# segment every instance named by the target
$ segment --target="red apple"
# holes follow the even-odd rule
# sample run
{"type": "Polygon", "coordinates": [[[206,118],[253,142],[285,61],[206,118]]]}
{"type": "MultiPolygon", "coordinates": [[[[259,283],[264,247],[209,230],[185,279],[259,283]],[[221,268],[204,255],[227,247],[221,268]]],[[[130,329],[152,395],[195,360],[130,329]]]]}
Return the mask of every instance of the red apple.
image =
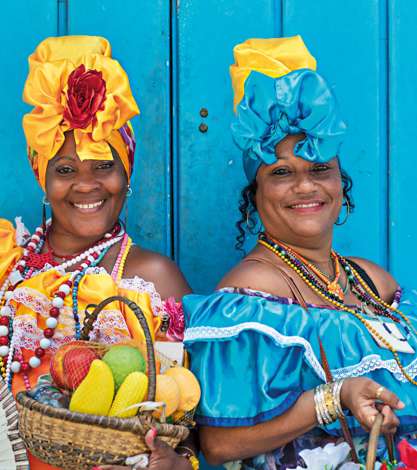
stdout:
{"type": "Polygon", "coordinates": [[[90,366],[93,361],[98,358],[97,354],[92,349],[84,348],[74,348],[67,352],[64,357],[64,376],[66,387],[71,390],[75,390],[89,372],[90,366]]]}
{"type": "Polygon", "coordinates": [[[62,345],[54,354],[51,359],[50,368],[50,372],[53,380],[56,385],[61,388],[66,388],[66,383],[64,367],[64,358],[67,352],[75,348],[78,349],[87,349],[91,350],[86,342],[80,341],[72,341],[72,342],[62,345]]]}

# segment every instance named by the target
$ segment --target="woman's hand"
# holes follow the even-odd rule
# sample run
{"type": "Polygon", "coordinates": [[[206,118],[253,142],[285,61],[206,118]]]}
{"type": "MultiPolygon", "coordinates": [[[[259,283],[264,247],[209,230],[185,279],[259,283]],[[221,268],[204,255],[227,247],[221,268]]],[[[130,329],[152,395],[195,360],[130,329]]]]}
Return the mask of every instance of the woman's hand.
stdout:
{"type": "Polygon", "coordinates": [[[404,404],[396,395],[372,380],[367,378],[359,377],[361,378],[352,378],[346,379],[342,386],[341,393],[341,402],[343,407],[350,409],[353,414],[365,430],[369,432],[378,413],[381,413],[384,417],[381,432],[385,434],[394,434],[399,424],[399,420],[393,410],[404,408],[404,404]]]}
{"type": "MultiPolygon", "coordinates": [[[[145,437],[145,441],[151,451],[149,458],[149,464],[146,468],[150,470],[171,470],[175,468],[175,470],[193,470],[189,460],[177,454],[174,449],[161,440],[156,437],[157,434],[155,429],[152,430],[148,431],[145,437]]],[[[106,466],[94,467],[98,470],[126,470],[132,467],[120,466],[104,465],[106,466]]]]}

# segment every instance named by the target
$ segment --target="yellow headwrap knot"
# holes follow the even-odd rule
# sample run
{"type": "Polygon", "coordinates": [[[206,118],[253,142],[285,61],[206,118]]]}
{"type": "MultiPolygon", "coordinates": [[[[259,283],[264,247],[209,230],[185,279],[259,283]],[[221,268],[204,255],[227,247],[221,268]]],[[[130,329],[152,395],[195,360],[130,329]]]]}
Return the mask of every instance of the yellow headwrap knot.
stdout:
{"type": "Polygon", "coordinates": [[[316,70],[316,60],[309,52],[300,35],[292,37],[284,38],[256,39],[250,39],[238,45],[234,49],[234,53],[235,63],[230,67],[230,71],[234,93],[234,110],[244,96],[244,82],[252,71],[257,71],[266,75],[272,78],[277,78],[287,74],[292,71],[305,68],[316,70]]]}
{"type": "Polygon", "coordinates": [[[113,159],[109,143],[118,152],[129,178],[132,170],[132,143],[133,135],[128,120],[140,112],[132,95],[127,75],[117,61],[111,58],[111,46],[105,38],[89,36],[65,36],[48,38],[40,44],[29,58],[29,74],[25,84],[23,96],[23,100],[35,108],[23,117],[23,126],[27,142],[30,149],[29,154],[32,166],[42,187],[45,188],[45,176],[48,163],[56,154],[64,142],[66,131],[73,130],[77,153],[80,159],[107,160],[113,159]]]}

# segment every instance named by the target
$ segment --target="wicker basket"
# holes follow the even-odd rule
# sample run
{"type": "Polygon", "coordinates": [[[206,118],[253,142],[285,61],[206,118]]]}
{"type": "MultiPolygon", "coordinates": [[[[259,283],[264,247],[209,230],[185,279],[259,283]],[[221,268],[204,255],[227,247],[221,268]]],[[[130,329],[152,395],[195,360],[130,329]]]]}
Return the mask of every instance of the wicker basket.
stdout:
{"type": "MultiPolygon", "coordinates": [[[[133,418],[118,418],[75,413],[65,409],[54,408],[40,403],[27,396],[26,392],[19,392],[16,398],[19,415],[19,428],[20,434],[30,452],[41,460],[57,467],[65,469],[87,470],[96,465],[113,464],[123,464],[127,457],[149,451],[144,440],[145,433],[153,426],[158,430],[158,437],[173,447],[188,436],[189,430],[186,426],[160,423],[153,418],[150,412],[144,412],[133,418]]],[[[100,312],[106,305],[114,301],[119,301],[127,305],[137,317],[145,334],[147,351],[149,384],[148,391],[148,401],[154,401],[156,384],[155,356],[150,332],[145,318],[141,310],[135,303],[124,297],[114,295],[95,306],[93,313],[86,312],[82,334],[82,339],[87,339],[100,312]]]]}

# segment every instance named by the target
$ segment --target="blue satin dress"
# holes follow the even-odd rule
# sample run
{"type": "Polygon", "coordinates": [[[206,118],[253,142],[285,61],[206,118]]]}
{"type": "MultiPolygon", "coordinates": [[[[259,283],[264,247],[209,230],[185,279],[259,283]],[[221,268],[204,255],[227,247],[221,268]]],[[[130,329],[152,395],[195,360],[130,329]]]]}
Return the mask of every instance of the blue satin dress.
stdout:
{"type": "MultiPolygon", "coordinates": [[[[319,337],[323,344],[334,379],[364,376],[370,377],[399,396],[405,404],[405,408],[396,412],[400,420],[399,434],[412,439],[417,429],[417,387],[409,382],[402,374],[390,351],[379,346],[361,322],[351,314],[324,306],[309,305],[308,312],[293,300],[246,289],[223,289],[207,296],[197,295],[186,296],[183,302],[187,329],[184,338],[185,346],[191,357],[191,368],[200,381],[203,392],[196,419],[199,424],[210,426],[249,426],[269,420],[282,414],[293,406],[302,393],[326,381],[320,355],[319,337]]],[[[330,425],[319,427],[286,446],[268,454],[244,461],[240,467],[246,469],[283,469],[299,464],[298,452],[304,448],[314,448],[342,437],[341,425],[337,422],[330,425]]],[[[397,325],[416,353],[399,353],[401,361],[410,377],[417,378],[417,338],[413,333],[397,325]]],[[[399,307],[417,330],[417,290],[403,290],[399,307]]],[[[367,441],[367,436],[354,417],[347,415],[348,424],[357,443],[367,441]]],[[[362,313],[367,320],[376,320],[373,315],[362,313]]]]}

